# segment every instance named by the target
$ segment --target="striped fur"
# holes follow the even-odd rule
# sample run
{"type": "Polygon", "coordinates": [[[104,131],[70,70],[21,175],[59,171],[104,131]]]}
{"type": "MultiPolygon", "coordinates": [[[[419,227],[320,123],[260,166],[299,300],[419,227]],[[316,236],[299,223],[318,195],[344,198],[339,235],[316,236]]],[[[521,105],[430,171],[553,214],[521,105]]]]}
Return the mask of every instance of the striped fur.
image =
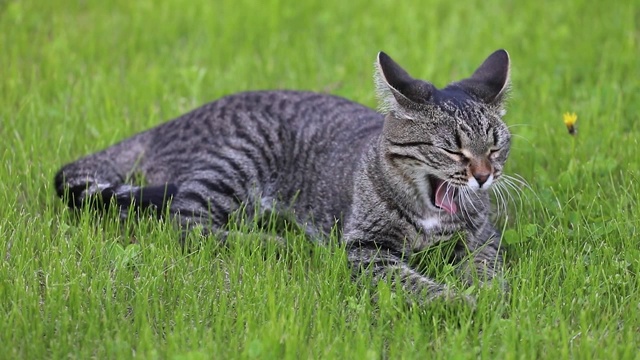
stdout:
{"type": "Polygon", "coordinates": [[[382,110],[378,112],[339,97],[308,92],[288,91],[247,92],[228,96],[64,166],[55,176],[56,191],[73,209],[96,203],[101,206],[118,205],[124,217],[130,208],[156,208],[161,215],[165,210],[183,226],[200,225],[215,231],[224,227],[232,213],[244,205],[261,209],[287,211],[317,239],[336,229],[343,235],[355,273],[371,272],[374,282],[387,279],[407,289],[419,303],[439,297],[449,298],[457,296],[452,290],[418,272],[406,260],[413,252],[425,249],[462,231],[466,234],[454,257],[467,279],[489,280],[500,274],[502,263],[499,245],[500,235],[489,222],[490,206],[488,188],[500,178],[509,150],[510,134],[501,119],[509,72],[509,60],[506,51],[497,51],[488,58],[471,77],[439,90],[427,82],[413,79],[384,53],[378,55],[376,79],[382,110]],[[130,181],[134,174],[141,174],[148,185],[136,186],[130,181]]]}

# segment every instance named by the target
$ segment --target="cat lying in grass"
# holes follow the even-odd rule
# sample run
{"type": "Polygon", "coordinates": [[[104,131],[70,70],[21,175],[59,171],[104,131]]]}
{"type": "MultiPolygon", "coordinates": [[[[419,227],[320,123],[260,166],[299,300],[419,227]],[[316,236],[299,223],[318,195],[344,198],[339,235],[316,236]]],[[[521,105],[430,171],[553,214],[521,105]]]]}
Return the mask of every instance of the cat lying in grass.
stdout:
{"type": "Polygon", "coordinates": [[[406,260],[411,254],[431,247],[461,232],[465,235],[456,245],[451,261],[456,265],[465,281],[489,281],[500,276],[503,266],[499,233],[490,222],[491,205],[489,189],[507,178],[502,171],[510,149],[510,132],[501,119],[509,82],[509,57],[506,51],[498,50],[489,56],[472,76],[439,89],[425,81],[414,79],[385,53],[378,53],[375,77],[381,113],[337,96],[300,91],[264,91],[240,93],[224,97],[170,121],[64,166],[55,177],[56,192],[73,208],[80,208],[99,198],[105,204],[119,206],[122,215],[130,214],[129,207],[158,209],[159,214],[167,213],[185,228],[196,225],[215,231],[225,226],[231,214],[242,206],[291,212],[313,238],[323,238],[336,227],[347,249],[349,261],[356,273],[368,272],[374,282],[388,280],[404,289],[419,303],[458,296],[453,289],[421,273],[406,260]],[[129,182],[131,173],[141,173],[149,185],[137,186],[129,182]]]}

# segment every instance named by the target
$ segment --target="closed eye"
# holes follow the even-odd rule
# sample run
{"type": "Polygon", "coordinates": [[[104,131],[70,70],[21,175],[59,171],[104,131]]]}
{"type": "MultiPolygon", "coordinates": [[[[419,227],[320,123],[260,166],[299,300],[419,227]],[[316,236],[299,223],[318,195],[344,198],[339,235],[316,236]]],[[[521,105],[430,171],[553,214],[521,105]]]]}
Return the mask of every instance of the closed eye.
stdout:
{"type": "Polygon", "coordinates": [[[420,158],[410,154],[405,154],[393,152],[391,152],[386,155],[391,159],[405,162],[407,161],[415,163],[419,163],[424,165],[428,165],[427,162],[420,158]]]}
{"type": "Polygon", "coordinates": [[[462,152],[458,151],[451,150],[444,148],[438,148],[441,150],[450,155],[457,156],[455,157],[465,158],[465,156],[462,152]]]}
{"type": "Polygon", "coordinates": [[[450,158],[455,161],[460,163],[465,164],[469,162],[470,157],[462,151],[458,151],[439,147],[438,149],[445,153],[450,158]]]}
{"type": "Polygon", "coordinates": [[[387,139],[392,145],[400,147],[407,147],[426,146],[432,146],[432,143],[424,141],[418,141],[402,142],[398,142],[387,139]]]}

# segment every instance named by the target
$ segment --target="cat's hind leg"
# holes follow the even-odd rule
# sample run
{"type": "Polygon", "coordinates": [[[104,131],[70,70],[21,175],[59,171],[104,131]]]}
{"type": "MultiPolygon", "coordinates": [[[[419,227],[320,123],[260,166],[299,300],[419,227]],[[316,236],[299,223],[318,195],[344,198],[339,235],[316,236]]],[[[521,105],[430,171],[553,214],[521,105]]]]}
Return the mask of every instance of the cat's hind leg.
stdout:
{"type": "Polygon", "coordinates": [[[113,187],[109,187],[101,191],[100,197],[104,206],[116,205],[120,211],[120,215],[123,219],[127,217],[131,209],[138,213],[151,210],[158,217],[163,216],[172,199],[177,193],[178,188],[176,184],[172,184],[140,186],[135,186],[124,184],[113,187]]]}
{"type": "Polygon", "coordinates": [[[188,179],[178,185],[169,205],[169,213],[185,231],[199,226],[203,233],[226,233],[225,227],[229,221],[231,215],[243,207],[248,210],[246,216],[250,218],[253,214],[256,198],[250,194],[259,192],[247,184],[232,177],[226,177],[221,174],[211,170],[202,170],[190,173],[188,179]]]}
{"type": "Polygon", "coordinates": [[[121,198],[118,202],[124,204],[127,197],[133,193],[140,192],[139,188],[126,184],[130,176],[144,162],[144,154],[147,148],[148,136],[144,132],[99,152],[81,158],[62,167],[56,174],[54,178],[54,185],[58,196],[65,200],[70,208],[78,209],[88,205],[100,208],[108,206],[109,202],[105,202],[104,199],[121,198]]]}

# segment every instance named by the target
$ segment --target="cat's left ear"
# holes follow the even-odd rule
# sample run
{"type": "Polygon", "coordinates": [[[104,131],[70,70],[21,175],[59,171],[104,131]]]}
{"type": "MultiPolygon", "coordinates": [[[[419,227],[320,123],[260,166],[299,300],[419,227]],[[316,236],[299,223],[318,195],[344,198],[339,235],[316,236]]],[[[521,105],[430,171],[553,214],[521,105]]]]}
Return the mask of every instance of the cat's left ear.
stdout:
{"type": "Polygon", "coordinates": [[[501,49],[494,52],[476,69],[472,76],[459,82],[456,84],[468,93],[478,98],[487,104],[501,106],[505,99],[509,89],[510,83],[510,57],[506,50],[501,49]]]}

